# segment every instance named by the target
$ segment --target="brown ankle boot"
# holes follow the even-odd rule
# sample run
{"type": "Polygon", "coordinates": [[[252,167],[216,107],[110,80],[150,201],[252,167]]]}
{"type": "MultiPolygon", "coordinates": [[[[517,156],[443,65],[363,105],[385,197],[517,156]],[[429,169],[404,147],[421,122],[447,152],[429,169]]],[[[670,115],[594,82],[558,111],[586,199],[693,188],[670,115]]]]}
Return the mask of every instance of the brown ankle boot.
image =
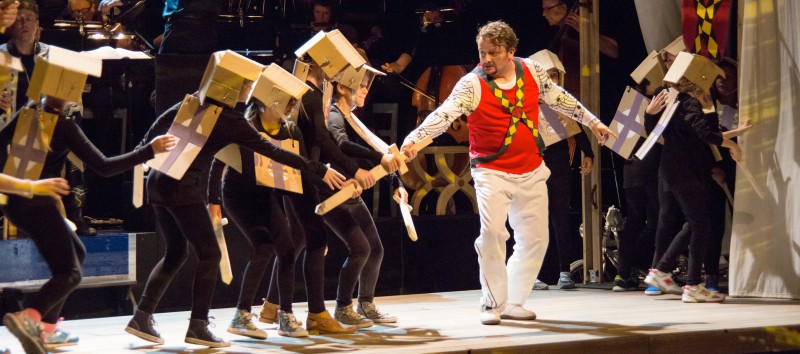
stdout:
{"type": "Polygon", "coordinates": [[[324,333],[331,334],[343,334],[356,332],[357,328],[354,326],[344,324],[332,318],[330,314],[326,311],[318,313],[308,313],[306,327],[309,333],[314,334],[320,334],[324,333]]]}
{"type": "Polygon", "coordinates": [[[264,303],[261,311],[259,317],[259,321],[263,323],[274,324],[278,324],[278,305],[270,302],[266,299],[264,299],[264,303]]]}

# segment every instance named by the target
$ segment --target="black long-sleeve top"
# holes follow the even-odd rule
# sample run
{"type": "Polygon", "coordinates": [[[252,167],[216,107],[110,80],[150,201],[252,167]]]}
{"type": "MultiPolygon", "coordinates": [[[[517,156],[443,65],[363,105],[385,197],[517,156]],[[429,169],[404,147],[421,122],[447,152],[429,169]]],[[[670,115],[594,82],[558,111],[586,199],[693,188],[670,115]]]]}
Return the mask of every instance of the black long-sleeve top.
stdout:
{"type": "MultiPolygon", "coordinates": [[[[167,175],[155,170],[151,173],[147,183],[148,196],[150,203],[175,206],[206,202],[208,172],[215,154],[230,143],[234,143],[258,153],[283,164],[321,177],[325,175],[327,167],[322,164],[281,149],[272,144],[258,133],[255,129],[244,117],[240,107],[233,109],[224,107],[212,132],[181,180],[175,180],[167,175]]],[[[159,116],[146,134],[142,143],[149,141],[151,137],[167,133],[176,116],[181,103],[178,103],[159,116]]],[[[207,98],[210,103],[220,105],[212,100],[207,98]]]]}
{"type": "MultiPolygon", "coordinates": [[[[696,99],[685,93],[680,93],[677,98],[680,103],[673,116],[663,133],[664,143],[660,161],[659,174],[665,178],[669,184],[679,183],[681,179],[694,177],[701,181],[710,176],[710,170],[714,163],[714,159],[708,144],[719,146],[724,142],[719,126],[718,116],[716,112],[707,114],[703,112],[701,103],[696,99]]],[[[646,121],[658,120],[656,116],[646,115],[646,121]]]]}
{"type": "MultiPolygon", "coordinates": [[[[111,176],[125,171],[154,157],[153,149],[149,145],[143,144],[132,151],[125,154],[113,157],[107,157],[93,145],[73,119],[60,115],[55,126],[50,145],[50,150],[47,154],[40,179],[60,177],[69,152],[73,152],[87,166],[102,176],[111,176]]],[[[18,121],[18,112],[12,119],[0,132],[0,166],[4,166],[8,157],[8,147],[12,142],[13,135],[18,121]]]]}
{"type": "MultiPolygon", "coordinates": [[[[383,156],[382,153],[350,140],[351,136],[360,140],[360,138],[347,122],[338,106],[333,105],[329,114],[328,129],[335,140],[339,148],[347,155],[349,159],[354,159],[358,162],[363,162],[358,164],[367,170],[379,164],[383,156]]],[[[399,179],[395,173],[387,175],[395,189],[400,185],[399,179]]],[[[331,162],[334,169],[338,166],[335,162],[331,162]]],[[[345,176],[351,179],[355,174],[345,176]]]]}
{"type": "MultiPolygon", "coordinates": [[[[252,150],[240,149],[242,165],[242,174],[230,168],[225,174],[223,183],[223,175],[225,163],[215,158],[209,174],[209,182],[208,199],[209,203],[222,204],[221,191],[223,187],[228,191],[232,191],[240,195],[254,194],[274,189],[264,186],[258,185],[255,178],[255,161],[252,150]]],[[[297,140],[299,145],[299,152],[301,156],[308,156],[302,134],[296,124],[292,122],[282,121],[279,131],[275,134],[269,134],[258,121],[255,125],[256,130],[269,136],[273,139],[281,141],[288,139],[297,140]]],[[[301,174],[304,187],[307,187],[314,183],[321,188],[328,188],[327,184],[317,177],[311,177],[306,173],[301,174]]],[[[315,193],[315,191],[304,191],[304,193],[315,193]]],[[[279,193],[283,193],[283,191],[275,189],[279,193]]],[[[295,194],[290,192],[286,194],[295,194]]]]}
{"type": "Polygon", "coordinates": [[[306,83],[313,88],[304,94],[302,98],[302,108],[298,117],[298,125],[305,139],[305,143],[309,159],[325,163],[329,162],[333,165],[338,166],[335,169],[346,176],[354,176],[359,167],[357,163],[348,157],[340,148],[327,128],[324,115],[322,100],[323,99],[322,90],[312,83],[308,81],[306,83]]]}

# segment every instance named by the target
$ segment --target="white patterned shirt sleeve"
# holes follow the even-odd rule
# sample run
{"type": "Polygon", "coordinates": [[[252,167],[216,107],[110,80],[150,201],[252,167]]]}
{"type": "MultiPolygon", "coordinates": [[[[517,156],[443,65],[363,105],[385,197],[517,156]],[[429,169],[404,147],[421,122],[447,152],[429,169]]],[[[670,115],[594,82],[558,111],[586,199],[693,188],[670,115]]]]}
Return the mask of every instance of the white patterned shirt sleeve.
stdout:
{"type": "Polygon", "coordinates": [[[524,61],[538,85],[541,99],[553,109],[578,122],[589,127],[593,126],[599,122],[598,118],[590,112],[575,98],[572,95],[552,81],[544,68],[537,62],[526,58],[524,61]]]}
{"type": "Polygon", "coordinates": [[[478,76],[472,73],[468,73],[457,82],[451,93],[443,103],[437,109],[427,116],[423,122],[405,138],[403,144],[411,142],[417,142],[427,136],[435,137],[440,135],[445,132],[452,123],[462,115],[469,115],[475,110],[480,100],[481,92],[480,82],[478,76]]]}

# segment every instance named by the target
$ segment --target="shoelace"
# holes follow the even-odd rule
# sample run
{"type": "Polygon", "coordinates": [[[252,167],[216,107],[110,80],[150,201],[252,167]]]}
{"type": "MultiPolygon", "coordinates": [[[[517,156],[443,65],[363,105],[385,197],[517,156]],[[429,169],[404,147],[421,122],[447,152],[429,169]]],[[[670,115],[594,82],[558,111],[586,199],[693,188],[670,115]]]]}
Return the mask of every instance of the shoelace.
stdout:
{"type": "Polygon", "coordinates": [[[387,316],[387,314],[382,312],[381,311],[377,309],[376,305],[373,303],[367,303],[367,305],[362,305],[363,308],[364,306],[364,311],[367,316],[371,318],[383,318],[387,316]]]}

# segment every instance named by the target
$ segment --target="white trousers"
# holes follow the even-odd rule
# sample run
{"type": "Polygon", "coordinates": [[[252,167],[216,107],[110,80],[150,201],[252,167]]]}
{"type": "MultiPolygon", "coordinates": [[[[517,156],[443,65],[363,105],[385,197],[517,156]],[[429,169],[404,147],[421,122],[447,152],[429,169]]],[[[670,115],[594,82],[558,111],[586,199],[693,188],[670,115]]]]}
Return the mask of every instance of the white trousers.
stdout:
{"type": "Polygon", "coordinates": [[[481,305],[500,309],[507,304],[524,305],[540,270],[549,243],[548,218],[548,197],[546,181],[551,172],[543,163],[532,172],[521,174],[514,174],[483,168],[472,168],[472,175],[474,180],[481,224],[480,236],[474,241],[480,268],[480,282],[482,286],[481,305]],[[506,219],[514,231],[515,245],[506,265],[506,243],[510,236],[506,226],[506,219]]]}

